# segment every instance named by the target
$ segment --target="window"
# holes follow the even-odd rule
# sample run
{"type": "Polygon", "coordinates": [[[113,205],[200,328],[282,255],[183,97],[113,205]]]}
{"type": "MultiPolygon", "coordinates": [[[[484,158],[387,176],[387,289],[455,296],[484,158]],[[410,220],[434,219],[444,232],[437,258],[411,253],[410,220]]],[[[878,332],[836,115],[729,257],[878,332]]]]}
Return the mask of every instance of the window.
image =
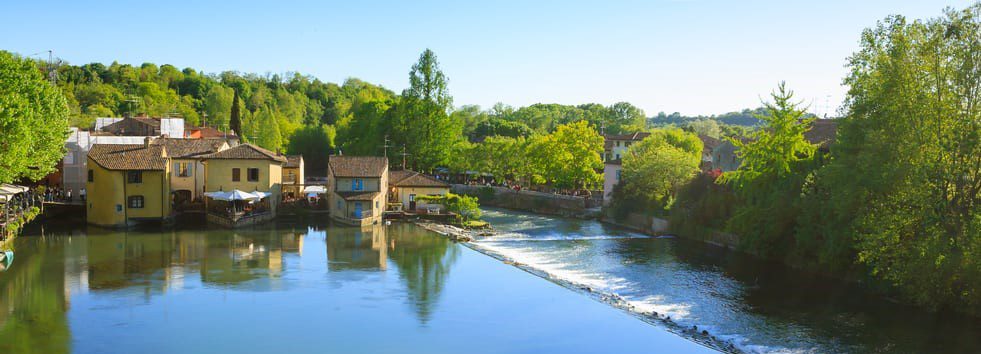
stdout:
{"type": "Polygon", "coordinates": [[[353,179],[352,182],[352,188],[350,188],[354,191],[360,191],[364,190],[364,186],[363,181],[362,179],[353,179]]]}
{"type": "Polygon", "coordinates": [[[257,168],[250,168],[247,170],[248,174],[248,181],[253,182],[259,181],[259,169],[257,168]]]}
{"type": "Polygon", "coordinates": [[[94,182],[94,170],[90,169],[87,172],[87,181],[90,182],[94,182]]]}
{"type": "Polygon", "coordinates": [[[375,203],[375,209],[378,209],[379,207],[379,201],[376,200],[375,203]]]}
{"type": "Polygon", "coordinates": [[[181,177],[192,177],[191,166],[189,163],[184,162],[174,163],[174,172],[176,176],[181,177]]]}
{"type": "Polygon", "coordinates": [[[240,169],[238,168],[233,168],[232,171],[232,180],[233,182],[237,182],[240,181],[240,169]]]}
{"type": "Polygon", "coordinates": [[[127,174],[127,182],[130,183],[142,183],[142,171],[128,171],[127,174]]]}
{"type": "Polygon", "coordinates": [[[143,208],[144,206],[144,197],[142,196],[132,196],[128,197],[128,207],[131,208],[143,208]]]}
{"type": "Polygon", "coordinates": [[[621,176],[622,170],[616,170],[616,181],[620,182],[619,181],[621,180],[621,176]]]}
{"type": "Polygon", "coordinates": [[[116,212],[122,212],[122,205],[120,204],[116,204],[116,212]]]}

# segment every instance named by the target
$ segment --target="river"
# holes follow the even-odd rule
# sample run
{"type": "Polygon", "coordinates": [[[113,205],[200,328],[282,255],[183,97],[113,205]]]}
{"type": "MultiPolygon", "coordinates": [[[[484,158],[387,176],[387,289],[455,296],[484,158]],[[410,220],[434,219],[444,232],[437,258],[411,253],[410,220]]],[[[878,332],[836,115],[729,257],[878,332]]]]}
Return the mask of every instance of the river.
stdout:
{"type": "Polygon", "coordinates": [[[501,353],[696,353],[713,351],[611,307],[410,224],[396,224],[365,229],[318,223],[285,220],[255,229],[233,231],[182,224],[172,231],[155,228],[118,231],[65,222],[32,225],[12,243],[16,254],[11,267],[0,273],[0,353],[501,353]]]}
{"type": "Polygon", "coordinates": [[[981,324],[978,319],[934,314],[897,304],[853,285],[803,274],[732,251],[700,243],[671,238],[656,238],[619,229],[598,222],[559,218],[488,208],[483,217],[502,233],[473,243],[472,247],[521,267],[573,289],[590,289],[582,292],[684,336],[693,337],[684,330],[695,326],[745,352],[776,353],[981,353],[981,324]]]}

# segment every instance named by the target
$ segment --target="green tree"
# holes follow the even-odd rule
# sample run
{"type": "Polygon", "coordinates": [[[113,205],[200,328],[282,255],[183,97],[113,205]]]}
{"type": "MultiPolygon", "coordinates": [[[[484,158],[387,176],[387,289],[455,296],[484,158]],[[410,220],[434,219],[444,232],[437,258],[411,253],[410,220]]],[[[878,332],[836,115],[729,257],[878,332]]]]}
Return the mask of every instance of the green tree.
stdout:
{"type": "Polygon", "coordinates": [[[240,102],[237,89],[233,95],[230,109],[229,128],[238,136],[243,136],[242,131],[241,123],[240,102]]]}
{"type": "Polygon", "coordinates": [[[602,180],[602,175],[596,171],[603,167],[601,155],[603,151],[603,137],[591,126],[585,120],[572,123],[561,125],[544,140],[546,154],[541,157],[539,161],[543,158],[550,160],[547,165],[546,175],[550,176],[556,187],[581,189],[593,187],[602,180]]]}
{"type": "Polygon", "coordinates": [[[730,138],[742,162],[739,168],[722,175],[718,182],[729,184],[741,199],[733,217],[729,222],[729,230],[741,236],[740,241],[744,249],[765,257],[786,256],[793,248],[793,233],[800,206],[800,196],[803,184],[807,176],[813,169],[813,157],[817,147],[804,139],[804,134],[810,127],[812,119],[805,118],[805,113],[793,99],[793,92],[787,89],[784,83],[780,83],[777,90],[771,94],[773,103],[766,103],[767,114],[756,115],[764,124],[763,128],[756,131],[748,142],[730,138]]]}
{"type": "Polygon", "coordinates": [[[54,171],[57,163],[64,155],[64,143],[68,135],[68,119],[69,109],[61,90],[46,81],[36,66],[32,61],[15,56],[8,52],[0,51],[0,138],[0,182],[12,182],[22,178],[37,180],[54,171]]]}
{"type": "Polygon", "coordinates": [[[309,175],[326,175],[327,163],[329,154],[333,152],[335,148],[335,144],[336,132],[334,127],[326,124],[320,124],[311,126],[305,126],[297,130],[291,137],[287,146],[287,153],[294,155],[300,155],[304,156],[306,172],[309,175]]]}
{"type": "Polygon", "coordinates": [[[282,139],[277,121],[276,113],[270,108],[266,107],[261,107],[256,113],[253,119],[255,126],[256,140],[253,142],[264,148],[274,151],[281,149],[282,145],[282,139]]]}
{"type": "Polygon", "coordinates": [[[630,147],[622,159],[621,192],[614,196],[615,203],[632,206],[643,205],[648,211],[661,212],[670,206],[679,188],[690,180],[697,174],[701,158],[703,146],[702,142],[696,135],[675,128],[655,130],[650,136],[630,147]]]}
{"type": "Polygon", "coordinates": [[[845,100],[847,115],[840,127],[831,162],[817,174],[812,188],[807,189],[808,212],[802,218],[798,241],[824,265],[840,268],[847,267],[853,255],[875,275],[897,286],[909,300],[933,307],[946,306],[981,315],[981,194],[981,57],[981,2],[961,11],[946,9],[944,16],[926,21],[909,22],[901,16],[892,16],[863,32],[859,50],[849,58],[850,73],[844,82],[851,87],[845,100]]]}
{"type": "Polygon", "coordinates": [[[410,87],[403,91],[401,99],[396,109],[398,122],[393,139],[396,144],[405,146],[409,154],[410,165],[418,170],[429,171],[448,162],[452,148],[462,137],[462,122],[453,119],[447,114],[452,101],[447,89],[447,79],[439,67],[436,55],[428,49],[421,54],[418,62],[412,66],[410,73],[410,87]]]}

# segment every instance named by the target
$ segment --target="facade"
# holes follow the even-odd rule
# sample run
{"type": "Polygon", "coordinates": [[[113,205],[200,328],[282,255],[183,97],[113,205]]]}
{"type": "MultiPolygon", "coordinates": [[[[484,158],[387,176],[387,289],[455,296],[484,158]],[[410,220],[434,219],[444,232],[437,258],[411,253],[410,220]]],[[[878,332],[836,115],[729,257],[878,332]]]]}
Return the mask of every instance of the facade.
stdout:
{"type": "Polygon", "coordinates": [[[621,180],[622,166],[620,158],[615,160],[609,160],[604,162],[604,170],[603,175],[604,179],[603,196],[603,205],[608,205],[612,200],[612,194],[615,187],[621,180]]]}
{"type": "Polygon", "coordinates": [[[304,161],[302,155],[286,155],[287,162],[283,166],[283,195],[290,198],[301,198],[303,191],[303,185],[305,182],[304,167],[304,161]]]}
{"type": "Polygon", "coordinates": [[[604,162],[608,161],[619,160],[623,155],[629,146],[630,146],[634,143],[639,142],[650,135],[650,133],[644,132],[636,132],[636,133],[616,135],[604,135],[604,151],[603,160],[604,162]]]}
{"type": "Polygon", "coordinates": [[[328,178],[327,182],[328,202],[331,217],[344,223],[355,225],[368,225],[375,224],[381,221],[388,197],[388,190],[389,174],[387,157],[349,156],[331,156],[328,165],[328,178]]]}
{"type": "MultiPolygon", "coordinates": [[[[62,161],[60,184],[67,190],[72,190],[75,195],[86,185],[86,176],[88,169],[88,154],[91,146],[98,144],[143,144],[146,136],[130,135],[118,135],[111,132],[123,126],[138,125],[142,123],[120,123],[128,119],[132,120],[136,118],[113,118],[101,117],[97,119],[92,131],[87,131],[72,127],[66,143],[66,154],[62,161]]],[[[160,132],[153,137],[165,135],[172,137],[180,137],[184,135],[184,120],[180,118],[140,118],[158,121],[158,129],[151,132],[160,132]]],[[[134,130],[128,130],[129,134],[134,130]]]]}
{"type": "Polygon", "coordinates": [[[204,191],[209,192],[229,191],[237,190],[248,192],[256,191],[270,193],[268,199],[271,216],[275,216],[281,196],[282,176],[282,167],[286,162],[286,158],[263,148],[248,143],[238,145],[215,153],[204,155],[199,158],[203,161],[205,174],[204,191]]]}
{"type": "Polygon", "coordinates": [[[171,161],[171,175],[170,180],[173,197],[174,205],[181,205],[201,199],[205,189],[205,169],[201,156],[225,150],[229,148],[228,144],[221,140],[161,138],[152,139],[151,144],[164,146],[171,161]]]}
{"type": "Polygon", "coordinates": [[[171,213],[169,159],[165,148],[160,145],[151,145],[148,138],[144,144],[97,144],[92,146],[88,154],[89,166],[86,178],[86,187],[89,197],[86,201],[87,221],[92,224],[103,226],[125,226],[140,221],[159,221],[170,217],[171,213]]]}
{"type": "Polygon", "coordinates": [[[406,211],[429,210],[437,209],[441,211],[445,210],[442,205],[428,205],[416,200],[416,196],[434,196],[439,195],[444,196],[450,192],[450,185],[433,177],[409,170],[391,171],[390,174],[389,203],[396,207],[406,211]]]}

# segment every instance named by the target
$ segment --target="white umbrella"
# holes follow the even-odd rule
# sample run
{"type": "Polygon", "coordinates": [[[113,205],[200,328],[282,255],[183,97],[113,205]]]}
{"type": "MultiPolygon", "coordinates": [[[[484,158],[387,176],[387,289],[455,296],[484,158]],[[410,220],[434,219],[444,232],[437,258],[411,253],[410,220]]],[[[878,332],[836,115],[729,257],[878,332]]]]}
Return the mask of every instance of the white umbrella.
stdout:
{"type": "Polygon", "coordinates": [[[228,200],[254,200],[260,198],[254,194],[235,189],[228,194],[228,200]]]}
{"type": "Polygon", "coordinates": [[[326,193],[326,190],[324,186],[314,185],[316,186],[309,186],[304,189],[304,193],[305,192],[309,194],[322,194],[326,193]]]}
{"type": "Polygon", "coordinates": [[[221,200],[225,201],[230,200],[228,194],[229,196],[229,192],[217,191],[215,192],[208,192],[204,193],[204,195],[213,199],[217,200],[221,200]]]}
{"type": "Polygon", "coordinates": [[[268,197],[272,195],[271,193],[267,192],[257,191],[255,191],[251,193],[259,199],[267,198],[268,197]]]}

